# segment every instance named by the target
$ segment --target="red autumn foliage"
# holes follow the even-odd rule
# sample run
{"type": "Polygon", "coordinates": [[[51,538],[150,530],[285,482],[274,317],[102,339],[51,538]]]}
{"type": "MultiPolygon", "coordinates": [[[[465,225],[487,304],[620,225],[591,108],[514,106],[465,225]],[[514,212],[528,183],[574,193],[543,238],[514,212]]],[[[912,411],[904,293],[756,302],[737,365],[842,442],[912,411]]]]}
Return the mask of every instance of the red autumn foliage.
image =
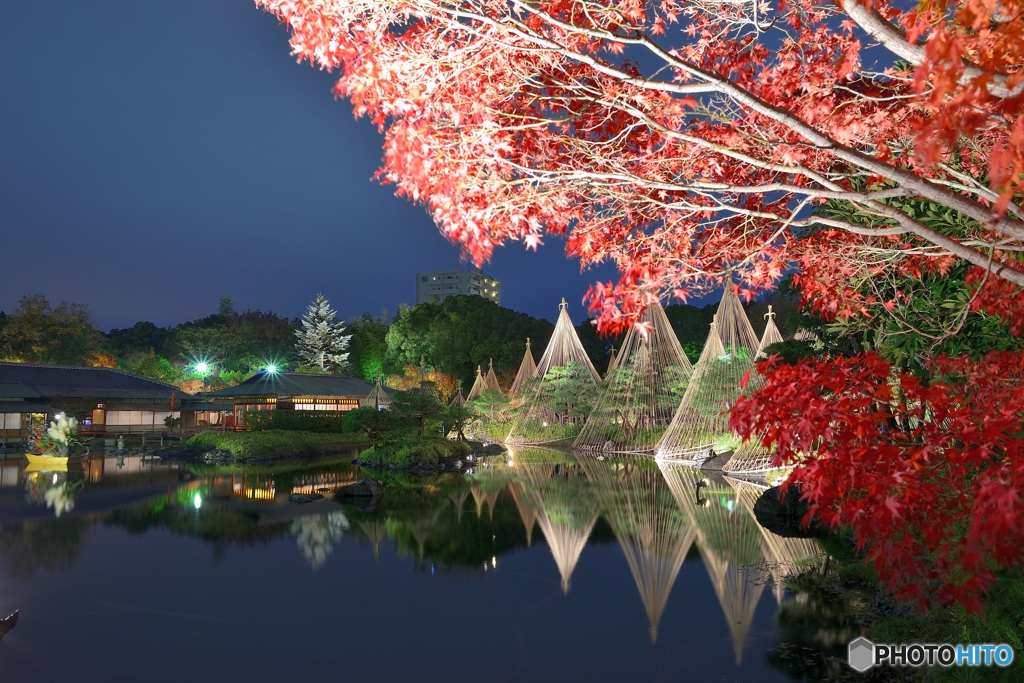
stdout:
{"type": "MultiPolygon", "coordinates": [[[[846,263],[857,258],[907,272],[942,269],[933,262],[957,258],[995,272],[990,279],[1012,283],[1011,300],[1024,284],[1024,267],[1011,255],[1024,246],[1024,221],[1014,199],[1023,179],[1024,0],[932,0],[910,11],[895,0],[782,0],[775,4],[700,0],[539,0],[255,0],[289,25],[294,55],[340,73],[335,92],[352,100],[356,115],[370,117],[385,133],[382,179],[395,184],[399,194],[426,205],[444,234],[479,263],[508,240],[536,248],[546,235],[563,235],[583,266],[611,260],[622,272],[619,282],[594,285],[589,297],[604,330],[616,331],[633,323],[652,296],[670,294],[684,298],[734,277],[743,292],[773,286],[788,267],[799,262],[814,306],[825,312],[857,311],[856,301],[844,301],[846,263]],[[935,230],[886,199],[914,198],[954,209],[978,226],[967,234],[935,230]],[[849,201],[872,217],[868,224],[808,217],[808,210],[828,199],[849,201]],[[817,223],[833,231],[810,241],[799,239],[793,229],[817,223]]],[[[976,299],[983,311],[1005,307],[1006,295],[976,299]]]]}
{"type": "Polygon", "coordinates": [[[758,435],[764,445],[775,449],[774,466],[797,465],[785,487],[798,483],[810,507],[805,521],[816,515],[831,526],[850,525],[881,577],[903,598],[915,598],[922,604],[959,602],[969,609],[981,611],[980,598],[994,580],[994,568],[1024,562],[1024,531],[1021,527],[1024,484],[1024,356],[1010,353],[992,353],[980,361],[940,358],[930,362],[931,382],[897,371],[876,353],[825,361],[805,359],[795,365],[777,364],[775,357],[757,364],[765,385],[732,407],[730,425],[745,437],[758,435]]]}

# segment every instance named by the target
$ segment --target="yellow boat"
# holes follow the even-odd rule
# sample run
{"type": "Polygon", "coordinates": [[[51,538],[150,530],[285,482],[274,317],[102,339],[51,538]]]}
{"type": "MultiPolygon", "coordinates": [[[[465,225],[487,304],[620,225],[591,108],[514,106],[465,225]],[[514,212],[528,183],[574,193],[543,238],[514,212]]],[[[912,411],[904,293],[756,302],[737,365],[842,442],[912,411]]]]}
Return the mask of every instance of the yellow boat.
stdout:
{"type": "Polygon", "coordinates": [[[45,471],[56,471],[54,472],[68,471],[69,465],[73,465],[80,464],[85,456],[52,456],[44,454],[32,453],[27,453],[26,456],[30,464],[26,467],[26,472],[45,471]]]}

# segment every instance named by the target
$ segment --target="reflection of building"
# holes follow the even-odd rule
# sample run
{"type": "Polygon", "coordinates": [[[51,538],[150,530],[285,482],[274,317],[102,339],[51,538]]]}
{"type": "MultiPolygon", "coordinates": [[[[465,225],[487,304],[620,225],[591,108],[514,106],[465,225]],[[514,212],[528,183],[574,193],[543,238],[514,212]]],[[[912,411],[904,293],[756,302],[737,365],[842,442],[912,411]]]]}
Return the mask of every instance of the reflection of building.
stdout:
{"type": "Polygon", "coordinates": [[[395,391],[384,387],[378,389],[374,384],[346,375],[312,374],[264,371],[235,386],[205,394],[209,399],[234,404],[235,424],[240,427],[244,424],[245,412],[254,411],[291,410],[328,411],[349,411],[368,404],[368,398],[376,392],[382,392],[389,401],[395,391]]]}
{"type": "Polygon", "coordinates": [[[478,268],[466,270],[439,271],[416,274],[416,304],[429,302],[436,296],[440,301],[450,296],[467,295],[478,295],[500,305],[500,282],[486,275],[478,268]]]}
{"type": "Polygon", "coordinates": [[[0,417],[3,437],[25,437],[29,432],[31,416],[65,410],[90,415],[81,422],[79,430],[84,433],[162,431],[166,429],[165,418],[183,418],[182,427],[186,430],[194,428],[200,423],[209,421],[208,411],[215,411],[220,407],[201,404],[196,397],[183,392],[176,386],[107,368],[29,364],[1,362],[0,367],[0,417]]]}

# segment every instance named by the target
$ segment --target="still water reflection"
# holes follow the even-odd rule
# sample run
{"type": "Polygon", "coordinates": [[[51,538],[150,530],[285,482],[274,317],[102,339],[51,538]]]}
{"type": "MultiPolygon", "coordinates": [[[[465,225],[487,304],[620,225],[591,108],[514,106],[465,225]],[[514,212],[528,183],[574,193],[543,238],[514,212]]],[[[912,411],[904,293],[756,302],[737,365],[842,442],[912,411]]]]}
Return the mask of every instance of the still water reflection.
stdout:
{"type": "Polygon", "coordinates": [[[382,680],[649,680],[780,681],[813,677],[810,670],[773,656],[787,636],[774,616],[782,610],[801,610],[781,582],[799,567],[821,565],[824,556],[812,540],[779,538],[758,525],[751,511],[761,486],[647,458],[598,458],[530,449],[497,458],[471,472],[423,477],[373,473],[387,485],[383,500],[358,507],[336,503],[330,493],[367,475],[345,458],[234,468],[182,467],[136,456],[96,458],[66,473],[27,472],[23,460],[0,463],[0,619],[20,609],[19,621],[0,643],[0,680],[269,680],[304,672],[370,676],[382,680]],[[300,505],[288,500],[293,493],[322,493],[324,499],[300,505]]]}

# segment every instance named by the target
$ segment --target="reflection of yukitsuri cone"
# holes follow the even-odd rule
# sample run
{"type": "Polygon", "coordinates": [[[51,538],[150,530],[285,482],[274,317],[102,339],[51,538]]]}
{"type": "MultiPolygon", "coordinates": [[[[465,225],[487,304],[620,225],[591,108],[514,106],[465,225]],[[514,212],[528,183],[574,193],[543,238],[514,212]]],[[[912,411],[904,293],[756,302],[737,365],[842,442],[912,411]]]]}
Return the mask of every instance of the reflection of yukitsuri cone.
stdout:
{"type": "Polygon", "coordinates": [[[479,520],[482,517],[483,505],[487,504],[489,515],[489,519],[493,520],[494,509],[499,495],[506,485],[506,482],[501,482],[501,488],[487,487],[491,490],[487,490],[475,480],[471,485],[470,490],[476,506],[476,513],[479,520]]]}
{"type": "MultiPolygon", "coordinates": [[[[823,550],[815,539],[807,538],[789,538],[780,536],[757,524],[758,528],[763,535],[763,546],[767,560],[771,565],[774,587],[774,594],[778,603],[782,604],[784,592],[784,582],[799,571],[798,564],[803,565],[813,558],[820,557],[824,560],[823,550]]],[[[761,484],[728,477],[723,478],[736,489],[738,502],[756,523],[753,508],[758,498],[769,487],[761,484]]]]}
{"type": "Polygon", "coordinates": [[[525,528],[528,547],[532,545],[532,533],[537,521],[537,512],[525,502],[523,492],[519,483],[515,481],[509,482],[509,490],[512,496],[521,519],[525,528]]]}
{"type": "Polygon", "coordinates": [[[461,523],[461,520],[465,505],[465,503],[470,494],[470,487],[464,486],[457,491],[448,494],[454,505],[457,517],[457,522],[461,523]]]}
{"type": "Polygon", "coordinates": [[[753,363],[760,344],[737,297],[726,287],[706,343],[683,397],[669,427],[658,445],[658,457],[692,461],[710,448],[720,451],[725,450],[725,444],[733,438],[728,425],[728,408],[744,393],[759,386],[759,379],[753,371],[753,363]],[[741,388],[741,381],[750,372],[750,383],[747,389],[741,388]]]}
{"type": "Polygon", "coordinates": [[[415,520],[407,523],[411,534],[417,543],[418,549],[418,559],[423,560],[425,552],[425,544],[432,530],[441,511],[439,508],[434,510],[428,515],[421,515],[415,518],[415,520]]]}
{"type": "Polygon", "coordinates": [[[696,542],[731,632],[737,664],[741,661],[745,638],[764,587],[757,579],[758,574],[756,566],[765,556],[758,524],[744,512],[736,508],[741,504],[734,500],[736,493],[726,482],[716,477],[705,486],[706,476],[699,469],[672,462],[659,461],[659,466],[680,506],[694,520],[697,536],[696,542]],[[723,497],[733,501],[732,509],[724,502],[723,497]]]}
{"type": "Polygon", "coordinates": [[[649,330],[645,336],[635,328],[629,329],[615,363],[601,386],[598,400],[583,429],[573,444],[573,449],[627,453],[654,451],[663,431],[672,420],[693,370],[660,304],[654,303],[646,309],[641,322],[646,324],[649,330]]]}
{"type": "Polygon", "coordinates": [[[374,518],[370,520],[361,520],[357,522],[358,526],[367,537],[372,541],[375,561],[379,562],[379,544],[386,536],[386,524],[381,518],[374,518]]]}
{"type": "Polygon", "coordinates": [[[350,528],[349,522],[342,511],[304,516],[293,521],[290,532],[297,537],[297,543],[305,558],[312,566],[315,571],[325,562],[327,557],[333,550],[332,544],[340,540],[346,530],[350,528]]]}
{"type": "Polygon", "coordinates": [[[536,521],[546,539],[560,574],[563,592],[567,594],[570,588],[572,574],[599,516],[598,503],[590,497],[586,478],[570,473],[564,465],[546,464],[520,464],[516,465],[513,475],[525,505],[535,511],[536,521]]]}
{"type": "Polygon", "coordinates": [[[680,508],[661,473],[653,461],[635,458],[600,461],[584,456],[579,456],[596,488],[603,513],[618,541],[632,573],[649,619],[652,643],[656,640],[658,625],[679,572],[696,537],[694,523],[680,508]]]}
{"type": "Polygon", "coordinates": [[[542,380],[553,368],[565,366],[574,361],[584,366],[595,386],[600,383],[601,378],[586,353],[567,312],[567,304],[563,298],[560,311],[552,336],[536,368],[536,380],[529,389],[520,394],[519,399],[508,410],[509,429],[505,438],[505,443],[536,444],[565,440],[575,435],[559,433],[555,436],[545,435],[546,423],[550,424],[555,417],[550,410],[542,405],[545,388],[542,380]]]}
{"type": "Polygon", "coordinates": [[[737,666],[741,663],[746,635],[753,620],[757,605],[764,589],[764,583],[756,581],[757,575],[756,567],[748,565],[740,566],[726,562],[701,548],[702,558],[713,584],[730,629],[737,666]]]}

